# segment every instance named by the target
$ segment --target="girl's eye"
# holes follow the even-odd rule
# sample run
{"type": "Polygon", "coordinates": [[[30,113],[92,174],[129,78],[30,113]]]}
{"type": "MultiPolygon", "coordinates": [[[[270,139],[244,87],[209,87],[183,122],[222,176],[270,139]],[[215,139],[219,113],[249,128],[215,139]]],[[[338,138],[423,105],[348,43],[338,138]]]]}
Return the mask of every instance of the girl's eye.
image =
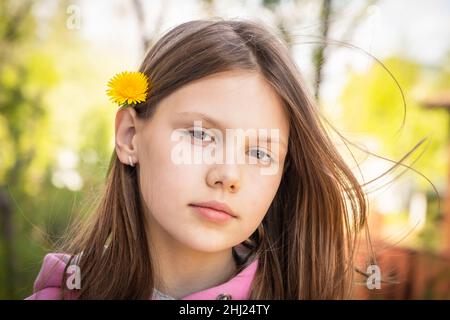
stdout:
{"type": "Polygon", "coordinates": [[[213,141],[214,140],[212,136],[207,133],[206,131],[195,129],[191,130],[189,130],[189,134],[196,139],[202,141],[202,142],[206,142],[213,141]]]}
{"type": "Polygon", "coordinates": [[[260,149],[252,149],[249,151],[249,155],[254,156],[259,160],[260,160],[265,163],[271,163],[272,161],[272,160],[271,156],[267,153],[260,149]]]}

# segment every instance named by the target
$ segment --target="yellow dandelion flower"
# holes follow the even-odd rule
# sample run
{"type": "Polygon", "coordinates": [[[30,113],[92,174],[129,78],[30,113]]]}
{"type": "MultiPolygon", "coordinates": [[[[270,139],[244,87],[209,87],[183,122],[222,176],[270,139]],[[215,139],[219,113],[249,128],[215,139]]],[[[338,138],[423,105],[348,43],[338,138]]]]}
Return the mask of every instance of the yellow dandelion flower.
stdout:
{"type": "Polygon", "coordinates": [[[131,72],[125,71],[114,76],[108,83],[108,87],[107,94],[113,102],[123,106],[136,104],[145,101],[147,96],[147,91],[149,86],[148,77],[144,73],[140,72],[131,72]]]}

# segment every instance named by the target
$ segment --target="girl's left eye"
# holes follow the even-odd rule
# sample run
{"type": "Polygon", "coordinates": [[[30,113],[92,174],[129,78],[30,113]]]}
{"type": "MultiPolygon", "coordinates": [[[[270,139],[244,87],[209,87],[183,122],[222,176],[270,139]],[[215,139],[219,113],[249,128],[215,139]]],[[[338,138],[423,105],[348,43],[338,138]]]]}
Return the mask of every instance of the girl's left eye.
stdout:
{"type": "Polygon", "coordinates": [[[266,163],[271,163],[273,159],[272,158],[269,154],[260,149],[256,148],[258,149],[251,149],[248,153],[252,156],[254,156],[259,160],[266,163]]]}

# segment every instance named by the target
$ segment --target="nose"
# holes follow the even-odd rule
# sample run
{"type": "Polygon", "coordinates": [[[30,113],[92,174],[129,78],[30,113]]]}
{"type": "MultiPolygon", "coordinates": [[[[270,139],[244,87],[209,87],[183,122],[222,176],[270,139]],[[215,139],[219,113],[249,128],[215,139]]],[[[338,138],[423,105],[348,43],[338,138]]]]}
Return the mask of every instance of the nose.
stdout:
{"type": "Polygon", "coordinates": [[[211,168],[207,174],[206,181],[209,186],[213,188],[221,188],[228,192],[232,193],[236,193],[240,188],[240,174],[238,166],[234,164],[219,164],[221,165],[216,165],[211,168]]]}

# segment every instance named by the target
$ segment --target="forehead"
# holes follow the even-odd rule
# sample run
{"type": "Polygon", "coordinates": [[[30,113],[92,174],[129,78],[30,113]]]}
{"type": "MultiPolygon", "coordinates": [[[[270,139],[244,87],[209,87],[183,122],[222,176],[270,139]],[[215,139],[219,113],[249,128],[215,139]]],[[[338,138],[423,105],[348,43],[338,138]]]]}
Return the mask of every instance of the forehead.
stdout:
{"type": "Polygon", "coordinates": [[[217,120],[222,128],[259,129],[280,129],[280,136],[288,137],[289,123],[280,97],[265,79],[257,72],[231,71],[212,75],[190,83],[176,91],[161,102],[160,109],[167,117],[175,119],[183,119],[200,120],[198,113],[204,114],[210,118],[217,120]]]}

